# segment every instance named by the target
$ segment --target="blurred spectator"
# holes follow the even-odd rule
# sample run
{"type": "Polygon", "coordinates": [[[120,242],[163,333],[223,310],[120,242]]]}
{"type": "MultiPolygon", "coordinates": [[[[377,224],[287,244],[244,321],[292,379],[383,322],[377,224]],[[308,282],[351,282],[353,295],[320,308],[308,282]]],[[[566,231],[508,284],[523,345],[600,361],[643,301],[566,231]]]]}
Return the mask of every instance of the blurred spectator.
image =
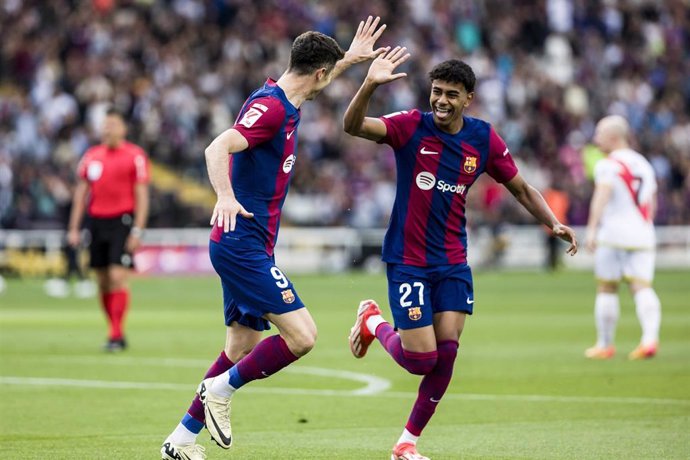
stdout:
{"type": "MultiPolygon", "coordinates": [[[[203,0],[52,1],[10,0],[0,4],[0,221],[5,227],[26,228],[59,227],[59,213],[75,162],[99,136],[98,127],[110,102],[132,119],[130,139],[149,152],[152,160],[172,167],[186,180],[206,182],[203,147],[230,124],[248,92],[284,67],[293,38],[307,29],[321,30],[345,44],[354,33],[350,26],[366,14],[380,15],[388,25],[383,44],[404,44],[414,54],[404,70],[409,77],[377,93],[371,112],[384,113],[427,103],[428,80],[423,70],[444,59],[458,57],[470,62],[479,77],[476,99],[469,114],[488,118],[502,133],[515,156],[529,171],[547,171],[570,197],[569,223],[580,226],[586,222],[591,186],[587,173],[598,154],[587,142],[592,137],[594,121],[611,112],[630,119],[640,151],[648,152],[660,182],[659,224],[690,224],[690,46],[690,11],[685,0],[589,1],[569,0],[517,1],[487,0],[365,0],[306,2],[291,0],[203,0]],[[239,34],[251,23],[258,34],[239,34]]],[[[392,154],[386,149],[346,140],[340,125],[341,116],[364,70],[354,68],[303,111],[297,173],[285,210],[286,224],[380,227],[386,225],[394,183],[392,154]]],[[[207,226],[208,214],[179,194],[156,192],[154,176],[150,226],[207,226]]],[[[518,224],[525,218],[511,203],[499,209],[518,224]]],[[[495,209],[488,206],[477,219],[489,222],[495,209]]]]}

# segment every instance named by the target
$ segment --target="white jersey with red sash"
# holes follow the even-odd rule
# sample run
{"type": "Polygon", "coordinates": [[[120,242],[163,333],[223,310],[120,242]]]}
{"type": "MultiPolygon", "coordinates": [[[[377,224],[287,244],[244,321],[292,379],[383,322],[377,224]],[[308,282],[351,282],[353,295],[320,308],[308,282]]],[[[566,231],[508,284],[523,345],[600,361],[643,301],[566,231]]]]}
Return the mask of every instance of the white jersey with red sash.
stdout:
{"type": "Polygon", "coordinates": [[[627,249],[651,249],[655,247],[655,237],[652,213],[657,185],[653,168],[647,160],[639,153],[630,149],[622,149],[611,152],[609,156],[598,163],[595,168],[595,184],[609,184],[612,188],[611,197],[603,211],[597,239],[599,245],[627,249]]]}

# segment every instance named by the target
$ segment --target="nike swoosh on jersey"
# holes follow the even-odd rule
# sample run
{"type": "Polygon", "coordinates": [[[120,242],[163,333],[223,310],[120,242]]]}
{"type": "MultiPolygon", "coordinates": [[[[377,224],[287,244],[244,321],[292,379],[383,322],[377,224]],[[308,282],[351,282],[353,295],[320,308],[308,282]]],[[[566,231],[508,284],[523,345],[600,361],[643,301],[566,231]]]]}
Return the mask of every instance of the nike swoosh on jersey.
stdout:
{"type": "Polygon", "coordinates": [[[288,133],[287,134],[287,139],[289,140],[295,131],[296,130],[293,130],[288,133]]]}
{"type": "Polygon", "coordinates": [[[426,150],[426,147],[422,147],[422,148],[420,151],[421,154],[431,155],[440,153],[436,151],[426,150]]]}

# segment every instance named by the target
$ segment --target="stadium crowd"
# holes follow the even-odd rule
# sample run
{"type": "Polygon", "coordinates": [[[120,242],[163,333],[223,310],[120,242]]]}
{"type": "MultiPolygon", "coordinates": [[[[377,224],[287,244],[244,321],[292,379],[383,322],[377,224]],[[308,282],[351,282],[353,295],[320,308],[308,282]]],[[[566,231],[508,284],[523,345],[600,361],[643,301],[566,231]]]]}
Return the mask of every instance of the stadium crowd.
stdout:
{"type": "MultiPolygon", "coordinates": [[[[369,113],[387,113],[411,106],[428,107],[428,69],[441,60],[458,57],[470,63],[479,78],[471,114],[491,121],[510,147],[524,176],[541,190],[552,186],[569,193],[568,221],[575,226],[585,224],[591,189],[591,170],[598,153],[590,143],[595,121],[609,112],[627,117],[636,133],[635,146],[652,161],[660,186],[658,224],[690,224],[690,65],[690,9],[686,0],[514,0],[348,0],[303,1],[291,0],[53,0],[5,0],[0,7],[0,218],[4,228],[64,228],[77,160],[98,137],[98,128],[110,104],[129,115],[130,139],[146,150],[153,162],[173,167],[184,181],[207,182],[203,149],[218,133],[230,126],[246,95],[268,77],[276,78],[287,62],[292,39],[305,30],[318,30],[335,37],[342,45],[349,43],[358,21],[369,14],[378,15],[389,25],[380,43],[405,45],[413,56],[405,67],[408,77],[377,92],[369,113]]],[[[350,69],[302,112],[297,166],[284,213],[285,222],[304,225],[347,225],[364,228],[385,226],[395,190],[395,162],[389,147],[358,141],[342,132],[342,116],[367,67],[350,69]]],[[[175,193],[156,191],[154,176],[150,226],[207,226],[209,213],[201,212],[175,193]]],[[[470,196],[476,224],[490,223],[498,217],[516,223],[531,221],[492,181],[483,181],[470,196]]]]}

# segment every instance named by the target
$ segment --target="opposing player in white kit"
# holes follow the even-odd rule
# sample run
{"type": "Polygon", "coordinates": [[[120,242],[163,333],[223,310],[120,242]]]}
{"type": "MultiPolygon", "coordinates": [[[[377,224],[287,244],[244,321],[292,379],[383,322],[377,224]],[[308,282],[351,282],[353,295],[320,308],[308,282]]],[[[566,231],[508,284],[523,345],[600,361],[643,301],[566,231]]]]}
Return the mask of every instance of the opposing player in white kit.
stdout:
{"type": "Polygon", "coordinates": [[[655,214],[657,185],[653,168],[641,154],[631,149],[628,142],[630,131],[627,121],[622,116],[607,116],[598,122],[593,141],[608,155],[595,166],[595,186],[586,233],[586,247],[595,252],[595,275],[598,283],[595,304],[595,319],[597,331],[597,344],[585,351],[585,357],[593,359],[609,359],[615,354],[614,341],[615,330],[619,316],[618,285],[622,279],[627,281],[632,292],[643,336],[638,347],[629,354],[629,359],[642,359],[654,357],[658,348],[661,313],[660,301],[652,287],[655,255],[655,236],[653,220],[655,214]]]}

